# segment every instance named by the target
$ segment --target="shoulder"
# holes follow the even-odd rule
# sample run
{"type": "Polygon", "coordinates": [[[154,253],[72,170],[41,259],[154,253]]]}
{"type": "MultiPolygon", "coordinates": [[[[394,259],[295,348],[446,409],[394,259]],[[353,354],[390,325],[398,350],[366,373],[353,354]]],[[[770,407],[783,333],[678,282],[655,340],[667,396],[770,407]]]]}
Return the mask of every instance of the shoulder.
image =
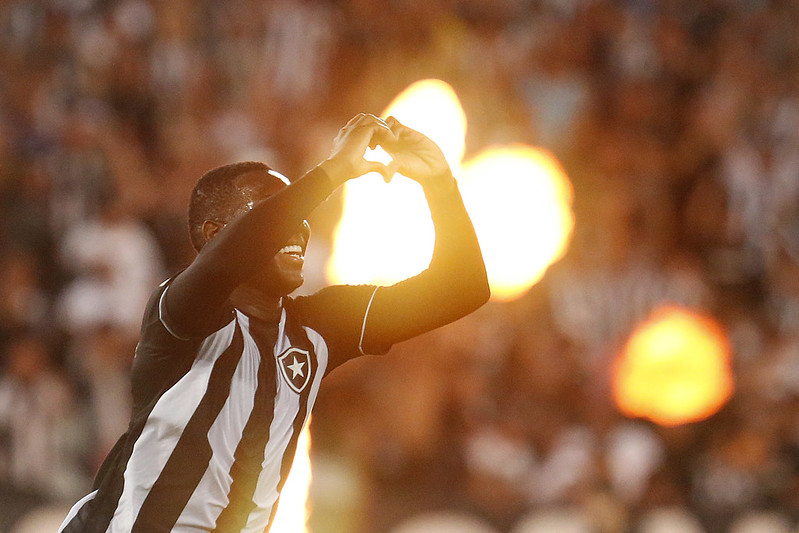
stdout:
{"type": "MultiPolygon", "coordinates": [[[[144,398],[149,398],[163,388],[164,383],[188,370],[196,357],[204,338],[180,338],[170,331],[165,320],[162,303],[163,297],[169,286],[170,278],[157,287],[153,292],[148,303],[143,317],[139,342],[136,348],[132,371],[133,390],[135,403],[139,406],[144,398]]],[[[234,319],[232,308],[227,311],[226,316],[220,316],[219,327],[223,327],[234,319]]]]}
{"type": "Polygon", "coordinates": [[[285,299],[284,304],[288,312],[310,320],[327,319],[334,315],[338,316],[352,314],[362,317],[365,310],[365,306],[376,288],[374,285],[333,285],[325,288],[311,295],[285,299]]]}
{"type": "Polygon", "coordinates": [[[369,307],[377,286],[371,285],[334,285],[326,288],[312,295],[286,299],[284,303],[287,313],[304,326],[310,327],[323,337],[330,351],[330,369],[334,368],[348,359],[362,355],[361,342],[369,307]]]}

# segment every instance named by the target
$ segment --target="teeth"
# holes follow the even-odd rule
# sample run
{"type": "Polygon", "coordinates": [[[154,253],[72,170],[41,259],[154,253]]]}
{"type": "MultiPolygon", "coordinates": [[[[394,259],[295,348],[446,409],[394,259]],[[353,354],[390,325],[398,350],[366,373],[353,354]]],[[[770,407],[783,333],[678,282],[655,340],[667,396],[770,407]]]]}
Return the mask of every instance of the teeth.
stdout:
{"type": "Polygon", "coordinates": [[[302,247],[298,245],[287,245],[280,249],[278,253],[297,254],[302,254],[302,247]]]}

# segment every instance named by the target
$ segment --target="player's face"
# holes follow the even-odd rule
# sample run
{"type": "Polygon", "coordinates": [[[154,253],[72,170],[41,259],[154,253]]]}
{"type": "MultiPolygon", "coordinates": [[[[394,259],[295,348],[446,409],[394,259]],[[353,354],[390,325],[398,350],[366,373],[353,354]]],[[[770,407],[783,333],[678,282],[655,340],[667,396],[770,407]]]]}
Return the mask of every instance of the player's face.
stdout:
{"type": "MultiPolygon", "coordinates": [[[[304,278],[303,270],[305,253],[310,237],[310,228],[307,221],[303,221],[278,252],[249,283],[256,288],[272,296],[282,296],[290,293],[302,285],[304,278]]],[[[287,185],[281,179],[265,172],[254,172],[243,175],[237,184],[239,189],[244,195],[248,210],[264,199],[282,190],[287,185]]]]}

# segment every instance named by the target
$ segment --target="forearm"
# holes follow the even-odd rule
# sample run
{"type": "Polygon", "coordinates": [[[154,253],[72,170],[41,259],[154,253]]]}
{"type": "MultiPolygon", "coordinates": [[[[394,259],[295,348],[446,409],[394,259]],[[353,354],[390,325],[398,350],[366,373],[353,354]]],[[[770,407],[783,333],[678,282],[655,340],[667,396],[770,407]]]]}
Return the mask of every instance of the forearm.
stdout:
{"type": "Polygon", "coordinates": [[[437,296],[451,298],[471,308],[469,312],[486,302],[490,295],[484,261],[480,247],[472,222],[464,205],[454,178],[448,186],[435,189],[428,187],[425,192],[434,223],[436,238],[433,256],[429,268],[421,274],[430,278],[429,283],[438,289],[433,289],[437,296]]]}
{"type": "Polygon", "coordinates": [[[252,210],[232,221],[206,244],[195,263],[209,263],[208,267],[226,279],[221,281],[234,287],[250,277],[285,244],[287,239],[296,232],[302,222],[333,190],[333,185],[324,171],[318,167],[279,192],[255,205],[252,210]]]}
{"type": "Polygon", "coordinates": [[[456,184],[453,180],[425,188],[425,194],[430,208],[436,235],[434,251],[429,267],[420,274],[388,287],[381,287],[376,294],[368,316],[364,339],[364,345],[377,347],[382,344],[398,342],[449,323],[470,313],[486,302],[490,294],[484,263],[474,229],[464,206],[456,184]]]}

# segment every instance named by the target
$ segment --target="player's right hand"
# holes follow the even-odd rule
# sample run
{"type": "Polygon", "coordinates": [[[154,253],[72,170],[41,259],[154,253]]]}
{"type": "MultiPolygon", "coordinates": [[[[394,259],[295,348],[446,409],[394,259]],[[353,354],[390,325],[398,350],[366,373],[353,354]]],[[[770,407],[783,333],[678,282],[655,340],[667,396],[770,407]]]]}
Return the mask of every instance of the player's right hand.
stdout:
{"type": "Polygon", "coordinates": [[[385,121],[374,115],[361,113],[350,120],[339,132],[334,141],[330,156],[319,165],[326,173],[333,183],[338,186],[349,180],[363,175],[370,172],[378,172],[386,179],[390,179],[394,172],[381,162],[364,160],[364,154],[367,148],[374,148],[377,144],[393,145],[397,139],[395,134],[385,121]]]}

